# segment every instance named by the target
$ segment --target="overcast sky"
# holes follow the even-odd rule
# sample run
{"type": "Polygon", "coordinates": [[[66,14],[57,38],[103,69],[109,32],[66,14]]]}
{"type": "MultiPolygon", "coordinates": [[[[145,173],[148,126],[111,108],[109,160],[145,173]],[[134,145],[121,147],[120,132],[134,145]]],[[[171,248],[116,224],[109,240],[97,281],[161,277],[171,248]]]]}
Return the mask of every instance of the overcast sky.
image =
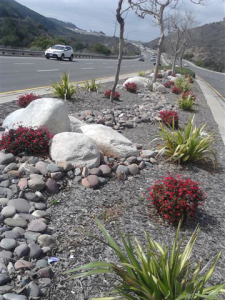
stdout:
{"type": "MultiPolygon", "coordinates": [[[[81,29],[97,31],[102,31],[106,34],[112,36],[115,28],[115,13],[118,1],[119,0],[39,0],[16,0],[16,1],[41,14],[47,17],[52,17],[62,21],[71,22],[81,29]]],[[[185,10],[192,11],[197,16],[197,20],[200,25],[213,22],[220,21],[225,17],[225,0],[207,0],[208,4],[205,6],[195,5],[189,0],[180,0],[181,10],[185,10]]],[[[150,41],[158,37],[159,33],[157,27],[152,26],[151,18],[147,17],[143,20],[137,17],[133,11],[130,11],[127,16],[125,24],[125,38],[144,41],[150,41]]]]}

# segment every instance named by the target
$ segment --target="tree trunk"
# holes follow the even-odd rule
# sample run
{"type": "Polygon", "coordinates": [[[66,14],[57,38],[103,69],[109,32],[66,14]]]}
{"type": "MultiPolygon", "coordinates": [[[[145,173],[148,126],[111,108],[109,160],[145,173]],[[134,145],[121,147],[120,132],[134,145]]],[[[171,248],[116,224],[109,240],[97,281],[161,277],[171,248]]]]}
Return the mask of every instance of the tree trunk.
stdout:
{"type": "Polygon", "coordinates": [[[124,39],[124,20],[121,15],[121,11],[123,2],[123,0],[119,0],[118,5],[117,12],[116,14],[117,20],[120,25],[120,29],[119,46],[119,52],[117,66],[115,77],[115,78],[111,92],[110,99],[111,102],[113,102],[114,98],[114,94],[116,89],[117,83],[118,85],[120,71],[122,59],[123,57],[124,39]]]}
{"type": "Polygon", "coordinates": [[[173,59],[172,68],[172,73],[175,73],[175,68],[177,56],[177,54],[175,54],[173,59]]]}
{"type": "Polygon", "coordinates": [[[183,65],[182,67],[184,53],[185,52],[186,44],[185,44],[181,53],[180,60],[179,58],[180,64],[180,71],[182,74],[182,69],[183,65]]]}
{"type": "Polygon", "coordinates": [[[158,43],[157,56],[155,68],[154,70],[153,83],[156,82],[158,72],[159,68],[159,67],[161,56],[162,45],[164,40],[164,35],[163,18],[163,10],[162,10],[159,22],[158,22],[160,26],[160,38],[158,43]]]}

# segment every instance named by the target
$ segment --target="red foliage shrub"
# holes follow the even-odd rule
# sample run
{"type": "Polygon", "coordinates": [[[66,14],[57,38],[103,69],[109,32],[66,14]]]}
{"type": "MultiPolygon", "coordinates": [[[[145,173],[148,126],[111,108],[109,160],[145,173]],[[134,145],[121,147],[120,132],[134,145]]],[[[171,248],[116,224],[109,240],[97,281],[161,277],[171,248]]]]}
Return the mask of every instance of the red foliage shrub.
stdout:
{"type": "Polygon", "coordinates": [[[171,76],[176,77],[176,74],[171,71],[169,71],[168,74],[168,76],[171,76]]]}
{"type": "Polygon", "coordinates": [[[197,183],[189,179],[182,179],[179,174],[176,179],[169,174],[167,177],[162,177],[162,179],[157,181],[153,185],[150,190],[150,196],[147,200],[151,200],[152,204],[155,208],[158,214],[167,220],[173,223],[178,223],[182,218],[184,221],[189,217],[194,217],[199,204],[202,205],[206,197],[205,193],[200,189],[197,183]]]}
{"type": "Polygon", "coordinates": [[[132,93],[136,93],[138,88],[137,89],[137,84],[135,83],[128,83],[125,85],[125,89],[128,91],[132,93]]]}
{"type": "MultiPolygon", "coordinates": [[[[111,94],[111,90],[107,90],[104,92],[104,96],[109,99],[111,94]]],[[[114,96],[113,100],[114,99],[115,100],[119,100],[120,96],[120,95],[118,91],[115,91],[114,96]]]]}
{"type": "Polygon", "coordinates": [[[186,91],[188,92],[183,92],[181,96],[183,100],[184,99],[187,97],[190,97],[194,102],[196,99],[196,95],[191,92],[192,91],[186,91]]]}
{"type": "Polygon", "coordinates": [[[174,126],[177,127],[178,127],[179,116],[178,115],[176,111],[168,111],[164,110],[166,111],[160,111],[160,117],[163,123],[168,124],[166,125],[172,126],[172,125],[174,121],[174,126]]]}
{"type": "Polygon", "coordinates": [[[180,92],[182,92],[180,88],[178,87],[173,86],[172,90],[172,94],[173,93],[178,95],[182,93],[180,92]]]}
{"type": "Polygon", "coordinates": [[[175,82],[174,84],[174,81],[170,81],[170,85],[173,86],[174,86],[175,82]]]}
{"type": "Polygon", "coordinates": [[[40,127],[36,129],[31,128],[27,127],[20,126],[16,129],[11,129],[7,132],[3,133],[2,138],[0,141],[0,150],[6,150],[6,152],[12,153],[16,155],[20,153],[25,152],[28,154],[47,154],[49,151],[50,140],[53,136],[48,130],[48,129],[44,127],[40,127]]]}
{"type": "Polygon", "coordinates": [[[166,88],[170,88],[171,86],[171,81],[168,81],[164,83],[164,85],[166,88]]]}
{"type": "Polygon", "coordinates": [[[41,97],[38,95],[36,95],[32,93],[28,94],[26,94],[18,97],[17,103],[19,107],[24,108],[28,106],[32,101],[37,99],[41,97]]]}
{"type": "Polygon", "coordinates": [[[163,75],[159,73],[158,75],[157,73],[157,77],[158,79],[162,79],[163,77],[163,75]]]}

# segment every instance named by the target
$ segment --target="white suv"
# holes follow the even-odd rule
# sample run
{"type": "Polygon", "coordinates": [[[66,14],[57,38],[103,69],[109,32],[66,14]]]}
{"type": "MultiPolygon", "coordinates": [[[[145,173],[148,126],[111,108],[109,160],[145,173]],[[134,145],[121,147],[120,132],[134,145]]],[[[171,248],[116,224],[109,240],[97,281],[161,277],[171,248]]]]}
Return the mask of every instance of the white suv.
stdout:
{"type": "Polygon", "coordinates": [[[72,47],[63,45],[56,45],[49,48],[45,51],[45,55],[46,59],[53,58],[57,58],[59,61],[59,59],[64,60],[66,58],[72,61],[74,57],[74,53],[72,47]]]}

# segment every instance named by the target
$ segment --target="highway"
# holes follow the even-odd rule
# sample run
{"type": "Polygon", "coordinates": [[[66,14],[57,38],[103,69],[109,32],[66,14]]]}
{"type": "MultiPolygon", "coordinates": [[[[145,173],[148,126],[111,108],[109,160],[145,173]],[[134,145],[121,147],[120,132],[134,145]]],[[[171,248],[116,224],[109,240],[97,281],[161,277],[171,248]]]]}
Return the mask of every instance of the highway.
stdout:
{"type": "MultiPolygon", "coordinates": [[[[0,92],[7,92],[50,85],[52,83],[60,80],[60,75],[64,72],[69,72],[71,81],[80,81],[112,76],[116,73],[117,60],[103,59],[76,59],[72,62],[67,60],[63,61],[59,61],[54,59],[48,59],[37,57],[6,57],[0,56],[0,92]]],[[[153,68],[153,64],[150,60],[151,55],[146,51],[144,51],[145,61],[143,62],[136,59],[122,61],[121,74],[131,73],[132,72],[141,71],[153,68]]]]}

